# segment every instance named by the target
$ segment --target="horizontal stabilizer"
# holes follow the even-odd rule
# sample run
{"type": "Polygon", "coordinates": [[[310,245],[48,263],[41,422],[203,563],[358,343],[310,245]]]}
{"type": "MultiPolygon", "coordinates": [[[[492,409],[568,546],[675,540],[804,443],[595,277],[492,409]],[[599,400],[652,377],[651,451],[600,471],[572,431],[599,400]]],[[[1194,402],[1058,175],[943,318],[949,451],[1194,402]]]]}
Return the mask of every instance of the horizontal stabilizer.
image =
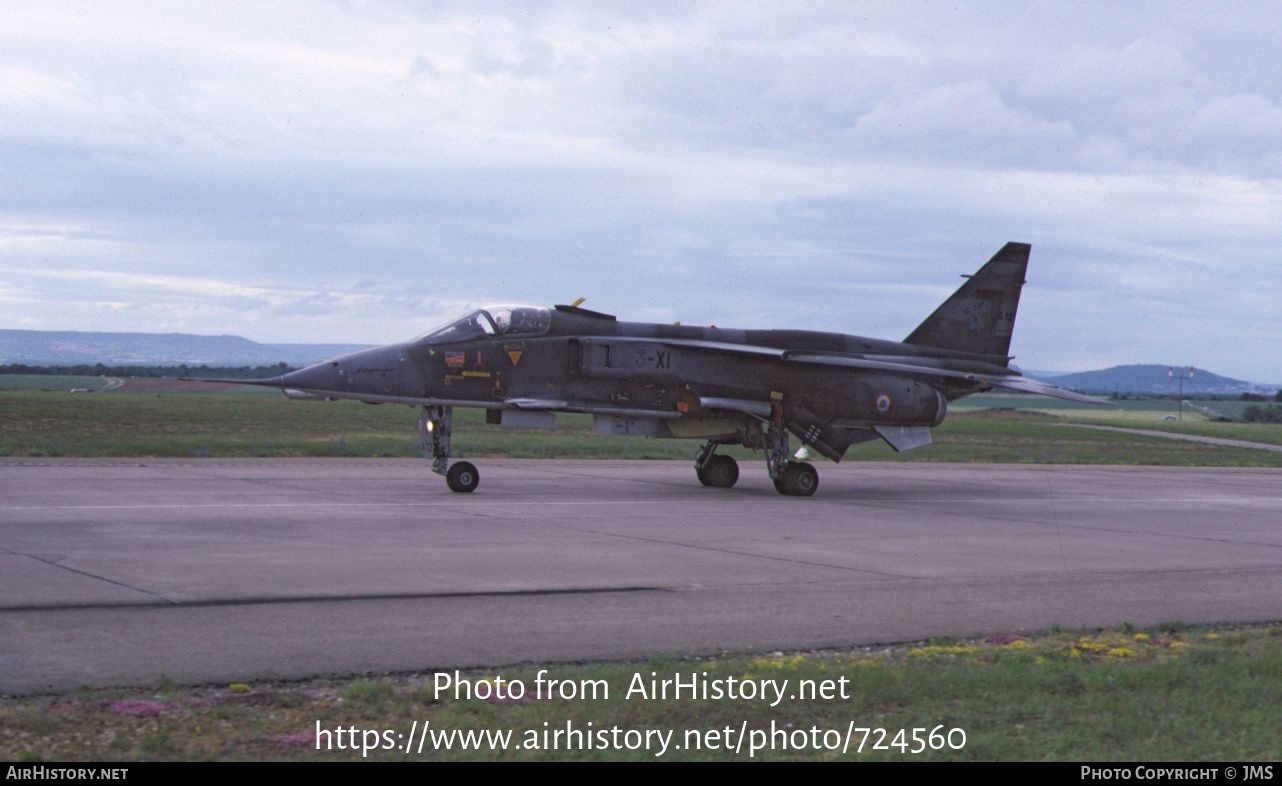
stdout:
{"type": "Polygon", "coordinates": [[[1020,376],[1012,377],[999,377],[987,379],[997,386],[1029,393],[1038,394],[1083,403],[1098,405],[1112,405],[1109,401],[1079,393],[1036,380],[1020,376]]]}

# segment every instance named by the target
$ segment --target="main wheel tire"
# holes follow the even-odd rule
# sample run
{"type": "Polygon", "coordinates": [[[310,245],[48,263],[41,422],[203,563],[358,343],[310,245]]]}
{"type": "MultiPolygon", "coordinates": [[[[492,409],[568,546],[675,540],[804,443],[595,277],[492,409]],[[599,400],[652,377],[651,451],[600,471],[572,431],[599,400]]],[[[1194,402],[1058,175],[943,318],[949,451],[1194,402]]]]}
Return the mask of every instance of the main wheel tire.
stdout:
{"type": "Polygon", "coordinates": [[[712,484],[708,475],[706,466],[702,468],[696,466],[696,475],[700,483],[704,486],[711,486],[712,484]]]}
{"type": "Polygon", "coordinates": [[[450,466],[446,476],[447,485],[451,491],[462,493],[469,493],[475,490],[479,483],[479,474],[475,466],[469,462],[459,462],[450,466]]]}
{"type": "Polygon", "coordinates": [[[706,464],[703,471],[705,485],[720,488],[729,488],[735,485],[739,477],[739,468],[736,460],[730,456],[720,455],[715,455],[706,464]]]}
{"type": "Polygon", "coordinates": [[[818,485],[818,477],[817,472],[811,464],[804,462],[790,462],[785,469],[783,475],[783,493],[795,496],[810,496],[814,494],[818,485]]]}

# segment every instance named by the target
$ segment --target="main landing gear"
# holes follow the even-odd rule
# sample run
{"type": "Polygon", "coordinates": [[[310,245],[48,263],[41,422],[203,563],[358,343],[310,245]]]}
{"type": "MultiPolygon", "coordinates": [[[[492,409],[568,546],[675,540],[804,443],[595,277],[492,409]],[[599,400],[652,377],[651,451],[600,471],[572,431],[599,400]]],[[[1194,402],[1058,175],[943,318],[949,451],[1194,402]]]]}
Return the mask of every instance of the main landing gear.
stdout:
{"type": "Polygon", "coordinates": [[[445,476],[447,485],[452,492],[469,493],[475,490],[479,483],[479,473],[474,465],[465,461],[449,465],[450,441],[452,426],[452,407],[424,407],[420,422],[423,435],[422,449],[425,459],[429,454],[433,460],[433,472],[445,476]]]}
{"type": "MultiPolygon", "coordinates": [[[[765,447],[768,473],[777,491],[781,494],[792,496],[812,496],[818,488],[818,473],[810,463],[789,460],[788,434],[785,428],[771,424],[766,431],[765,447]]],[[[734,486],[739,476],[738,464],[732,457],[715,454],[718,443],[708,441],[702,446],[695,460],[696,475],[704,486],[726,488],[734,486]]]]}
{"type": "Polygon", "coordinates": [[[806,462],[800,462],[789,459],[789,436],[778,416],[770,422],[765,435],[765,446],[768,473],[777,491],[781,494],[793,496],[812,496],[818,488],[818,474],[812,465],[806,462]]]}
{"type": "Polygon", "coordinates": [[[785,465],[781,476],[773,479],[774,485],[778,492],[785,495],[800,496],[810,496],[814,494],[818,485],[818,477],[817,472],[812,465],[806,462],[788,461],[785,465]]]}
{"type": "Polygon", "coordinates": [[[729,488],[735,485],[739,477],[739,469],[736,460],[729,456],[715,454],[717,443],[707,442],[701,448],[695,462],[696,474],[700,482],[705,486],[721,488],[729,488]]]}

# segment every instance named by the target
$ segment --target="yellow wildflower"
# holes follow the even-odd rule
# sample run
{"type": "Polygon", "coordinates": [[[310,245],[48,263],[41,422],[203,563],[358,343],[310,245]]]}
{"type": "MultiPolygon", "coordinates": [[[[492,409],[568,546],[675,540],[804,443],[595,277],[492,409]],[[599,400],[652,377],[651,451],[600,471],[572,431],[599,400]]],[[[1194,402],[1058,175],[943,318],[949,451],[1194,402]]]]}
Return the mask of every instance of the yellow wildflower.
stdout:
{"type": "Polygon", "coordinates": [[[911,649],[907,653],[909,657],[923,657],[927,658],[936,656],[967,655],[979,652],[979,647],[968,645],[930,645],[911,649]]]}

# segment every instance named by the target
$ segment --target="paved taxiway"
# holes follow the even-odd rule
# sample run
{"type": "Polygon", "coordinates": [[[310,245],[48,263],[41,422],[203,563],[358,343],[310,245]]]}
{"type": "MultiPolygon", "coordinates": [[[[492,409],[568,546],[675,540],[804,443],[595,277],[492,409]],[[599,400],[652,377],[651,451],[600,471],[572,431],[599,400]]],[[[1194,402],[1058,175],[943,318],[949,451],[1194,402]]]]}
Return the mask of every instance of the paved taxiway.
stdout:
{"type": "Polygon", "coordinates": [[[728,491],[700,487],[688,462],[480,460],[482,487],[473,495],[451,494],[421,460],[148,460],[0,459],[0,692],[21,692],[174,681],[213,682],[735,650],[827,647],[1021,630],[1187,621],[1258,621],[1282,619],[1282,471],[1274,469],[868,464],[822,465],[819,495],[803,500],[776,495],[759,463],[744,463],[741,485],[728,491]]]}

